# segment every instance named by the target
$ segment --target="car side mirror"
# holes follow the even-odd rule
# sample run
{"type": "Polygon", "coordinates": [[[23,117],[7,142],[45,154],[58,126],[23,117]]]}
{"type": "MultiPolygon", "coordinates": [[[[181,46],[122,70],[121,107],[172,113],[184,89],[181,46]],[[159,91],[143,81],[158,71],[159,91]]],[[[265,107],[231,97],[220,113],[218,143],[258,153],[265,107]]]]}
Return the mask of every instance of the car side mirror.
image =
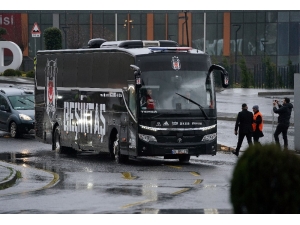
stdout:
{"type": "Polygon", "coordinates": [[[7,111],[7,110],[4,105],[0,105],[0,110],[3,111],[7,111]]]}

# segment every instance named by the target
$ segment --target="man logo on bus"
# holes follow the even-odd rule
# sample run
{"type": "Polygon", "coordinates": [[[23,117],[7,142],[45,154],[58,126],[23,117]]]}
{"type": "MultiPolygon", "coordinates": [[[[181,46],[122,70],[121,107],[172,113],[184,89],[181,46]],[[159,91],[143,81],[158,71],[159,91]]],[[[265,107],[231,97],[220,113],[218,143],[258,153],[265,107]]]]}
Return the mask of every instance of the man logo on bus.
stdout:
{"type": "Polygon", "coordinates": [[[56,85],[56,76],[58,71],[57,64],[57,60],[51,60],[47,59],[46,68],[45,66],[46,84],[47,84],[46,89],[47,94],[46,104],[47,110],[46,108],[47,113],[50,118],[50,119],[54,119],[54,115],[56,111],[56,103],[55,99],[56,85]]]}
{"type": "Polygon", "coordinates": [[[48,81],[48,95],[49,103],[52,104],[53,102],[53,81],[48,81]]]}
{"type": "Polygon", "coordinates": [[[179,58],[177,56],[173,56],[172,59],[171,64],[172,62],[172,68],[175,70],[179,70],[181,68],[181,64],[179,58]]]}

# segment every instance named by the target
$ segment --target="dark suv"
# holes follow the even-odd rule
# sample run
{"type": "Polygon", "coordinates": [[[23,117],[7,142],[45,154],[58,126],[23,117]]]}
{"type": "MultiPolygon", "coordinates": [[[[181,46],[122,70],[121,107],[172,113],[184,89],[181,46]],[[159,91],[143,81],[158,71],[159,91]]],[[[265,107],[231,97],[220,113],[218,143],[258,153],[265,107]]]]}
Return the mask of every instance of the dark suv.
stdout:
{"type": "Polygon", "coordinates": [[[8,132],[11,134],[11,137],[16,138],[23,134],[34,134],[34,125],[35,121],[34,108],[34,95],[33,91],[18,88],[10,87],[0,87],[0,130],[8,132]]]}

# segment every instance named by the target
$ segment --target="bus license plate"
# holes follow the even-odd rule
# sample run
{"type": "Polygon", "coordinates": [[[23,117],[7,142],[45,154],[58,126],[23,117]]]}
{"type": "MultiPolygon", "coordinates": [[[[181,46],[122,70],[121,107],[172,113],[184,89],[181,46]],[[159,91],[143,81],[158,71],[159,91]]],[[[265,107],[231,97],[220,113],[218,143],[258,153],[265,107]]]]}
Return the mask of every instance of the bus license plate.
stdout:
{"type": "Polygon", "coordinates": [[[188,149],[175,149],[177,150],[172,150],[172,154],[188,154],[188,149]]]}

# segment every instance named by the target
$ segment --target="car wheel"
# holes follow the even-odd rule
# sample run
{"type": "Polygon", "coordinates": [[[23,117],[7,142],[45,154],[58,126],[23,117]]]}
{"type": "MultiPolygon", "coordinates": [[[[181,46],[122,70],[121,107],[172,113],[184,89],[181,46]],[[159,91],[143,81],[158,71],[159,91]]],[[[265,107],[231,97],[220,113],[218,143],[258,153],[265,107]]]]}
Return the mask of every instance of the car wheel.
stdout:
{"type": "Polygon", "coordinates": [[[16,138],[20,136],[19,135],[17,124],[13,121],[10,125],[10,133],[12,138],[16,138]]]}

